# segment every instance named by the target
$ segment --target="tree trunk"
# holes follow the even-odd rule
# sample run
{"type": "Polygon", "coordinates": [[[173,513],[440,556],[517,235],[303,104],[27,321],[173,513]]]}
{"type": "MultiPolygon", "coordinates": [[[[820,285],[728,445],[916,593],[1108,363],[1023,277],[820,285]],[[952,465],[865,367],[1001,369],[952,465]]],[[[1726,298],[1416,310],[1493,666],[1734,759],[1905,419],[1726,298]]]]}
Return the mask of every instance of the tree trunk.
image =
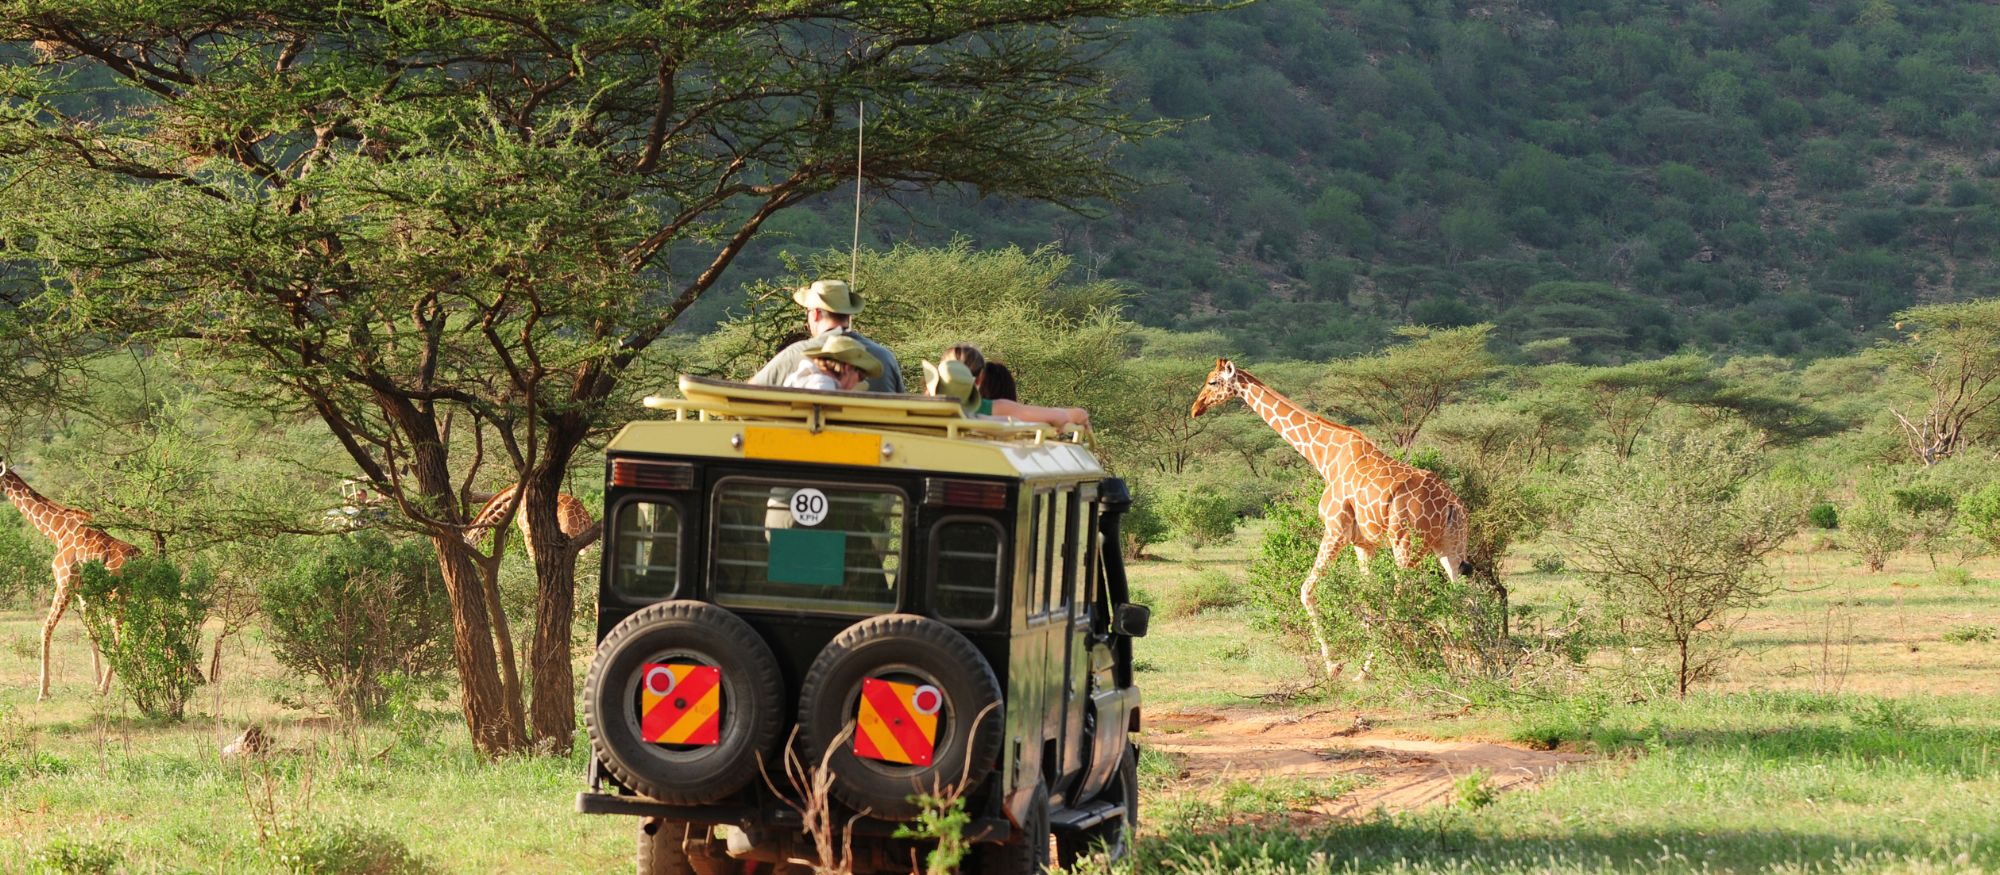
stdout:
{"type": "Polygon", "coordinates": [[[499,656],[495,653],[489,611],[499,606],[489,606],[481,574],[470,552],[458,532],[433,533],[432,538],[451,605],[454,632],[453,653],[463,693],[462,711],[476,748],[491,756],[520,750],[527,744],[521,727],[510,715],[518,713],[518,704],[510,708],[498,668],[499,656]]]}
{"type": "Polygon", "coordinates": [[[537,582],[536,624],[529,661],[533,687],[529,718],[536,749],[559,754],[569,751],[575,728],[575,692],[571,653],[571,631],[575,610],[575,573],[577,556],[585,542],[575,542],[561,529],[558,511],[562,481],[574,444],[552,428],[546,458],[523,481],[522,512],[527,523],[529,552],[533,560],[537,582]]]}
{"type": "Polygon", "coordinates": [[[1685,700],[1690,684],[1690,639],[1683,637],[1677,642],[1679,657],[1678,682],[1678,699],[1685,700]]]}

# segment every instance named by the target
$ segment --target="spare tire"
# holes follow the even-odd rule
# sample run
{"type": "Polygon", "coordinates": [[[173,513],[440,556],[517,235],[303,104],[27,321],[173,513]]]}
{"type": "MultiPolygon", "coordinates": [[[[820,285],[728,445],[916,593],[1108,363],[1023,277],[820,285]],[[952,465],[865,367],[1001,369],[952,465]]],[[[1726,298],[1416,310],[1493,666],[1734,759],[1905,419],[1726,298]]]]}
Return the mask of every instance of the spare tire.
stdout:
{"type": "Polygon", "coordinates": [[[705,804],[731,795],[759,774],[760,760],[774,755],[781,728],[783,682],[771,651],[754,630],[734,614],[705,602],[679,600],[654,603],[623,620],[599,644],[585,681],[584,717],[593,751],[608,773],[625,787],[667,804],[705,804]],[[657,743],[644,739],[641,683],[650,683],[645,667],[651,663],[717,669],[709,678],[720,683],[714,736],[682,744],[657,743]]]}
{"type": "Polygon", "coordinates": [[[1002,749],[1003,719],[999,681],[985,658],[962,634],[935,620],[911,614],[889,614],[866,619],[842,631],[817,656],[804,680],[799,719],[803,751],[808,763],[828,762],[833,775],[832,792],[846,804],[884,819],[909,820],[921,812],[907,797],[962,784],[967,793],[990,774],[1002,749]],[[932,748],[913,765],[864,757],[855,752],[864,680],[887,681],[917,690],[916,708],[936,717],[932,748]]]}

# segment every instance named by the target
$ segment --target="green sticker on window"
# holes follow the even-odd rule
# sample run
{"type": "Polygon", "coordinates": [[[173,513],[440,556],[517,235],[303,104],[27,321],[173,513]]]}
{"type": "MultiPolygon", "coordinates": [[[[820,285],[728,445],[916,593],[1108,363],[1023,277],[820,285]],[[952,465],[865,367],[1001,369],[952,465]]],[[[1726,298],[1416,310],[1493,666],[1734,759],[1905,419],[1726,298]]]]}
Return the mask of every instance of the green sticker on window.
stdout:
{"type": "Polygon", "coordinates": [[[838,586],[844,582],[846,558],[846,536],[845,532],[791,528],[769,529],[770,543],[767,577],[771,582],[826,586],[838,586]]]}

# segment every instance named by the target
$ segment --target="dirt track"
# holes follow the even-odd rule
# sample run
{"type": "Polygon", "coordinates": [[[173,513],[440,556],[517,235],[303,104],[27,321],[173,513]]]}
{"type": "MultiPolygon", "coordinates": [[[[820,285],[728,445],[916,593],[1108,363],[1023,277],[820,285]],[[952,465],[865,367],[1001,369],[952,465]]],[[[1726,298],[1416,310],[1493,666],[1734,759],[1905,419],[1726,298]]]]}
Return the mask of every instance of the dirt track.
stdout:
{"type": "Polygon", "coordinates": [[[1486,742],[1407,739],[1373,731],[1350,710],[1327,709],[1294,714],[1249,710],[1178,710],[1148,716],[1145,743],[1172,755],[1184,770],[1175,790],[1192,792],[1238,780],[1257,781],[1264,778],[1365,775],[1370,783],[1336,799],[1324,800],[1296,813],[1306,822],[1366,816],[1378,808],[1394,813],[1452,801],[1454,780],[1479,768],[1491,775],[1487,785],[1497,790],[1525,789],[1569,764],[1589,759],[1579,754],[1530,750],[1486,742]]]}

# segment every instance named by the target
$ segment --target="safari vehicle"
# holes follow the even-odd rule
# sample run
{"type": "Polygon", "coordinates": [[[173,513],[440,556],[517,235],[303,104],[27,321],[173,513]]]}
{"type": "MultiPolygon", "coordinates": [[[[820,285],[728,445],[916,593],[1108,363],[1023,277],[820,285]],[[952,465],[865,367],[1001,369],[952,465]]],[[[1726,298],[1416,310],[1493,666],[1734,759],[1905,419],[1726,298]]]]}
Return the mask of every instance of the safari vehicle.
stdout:
{"type": "Polygon", "coordinates": [[[1119,519],[1131,503],[1122,480],[1107,477],[1086,443],[1043,426],[965,417],[952,399],[766,388],[683,376],[682,399],[646,399],[671,417],[631,422],[609,445],[597,650],[587,677],[584,708],[593,757],[579,811],[638,816],[640,873],[783,872],[817,857],[798,803],[812,794],[787,779],[786,755],[832,779],[822,798],[836,828],[851,824],[854,871],[909,871],[930,845],[893,834],[921,812],[916,794],[958,795],[969,815],[967,872],[1036,872],[1048,867],[1051,843],[1066,862],[1092,852],[1124,853],[1137,815],[1136,745],[1141,703],[1132,672],[1131,640],[1146,633],[1148,609],[1131,603],[1117,546],[1119,519]]]}

